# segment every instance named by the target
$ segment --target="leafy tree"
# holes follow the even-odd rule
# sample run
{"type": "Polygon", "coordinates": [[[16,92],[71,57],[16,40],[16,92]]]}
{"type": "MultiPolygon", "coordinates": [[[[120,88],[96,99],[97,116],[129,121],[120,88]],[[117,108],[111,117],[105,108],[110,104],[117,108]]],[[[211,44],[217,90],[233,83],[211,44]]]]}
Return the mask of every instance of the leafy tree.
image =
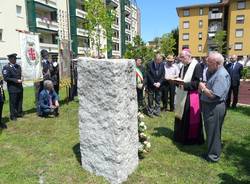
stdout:
{"type": "Polygon", "coordinates": [[[221,53],[224,53],[225,52],[225,48],[226,40],[225,42],[226,35],[226,31],[221,30],[216,33],[214,38],[213,39],[214,44],[217,46],[217,51],[221,53]]]}
{"type": "Polygon", "coordinates": [[[133,44],[128,44],[127,47],[124,57],[129,59],[142,58],[144,64],[145,64],[149,61],[153,59],[155,54],[152,48],[148,48],[141,38],[140,36],[136,36],[133,40],[133,44]]]}
{"type": "Polygon", "coordinates": [[[106,48],[102,45],[101,44],[101,37],[106,38],[108,39],[112,37],[113,31],[113,29],[111,29],[113,23],[115,19],[114,13],[113,13],[112,9],[107,6],[105,6],[105,3],[101,0],[87,0],[89,1],[84,1],[86,9],[87,14],[86,17],[87,22],[86,23],[86,28],[88,31],[89,37],[93,47],[94,45],[97,49],[98,57],[100,57],[100,52],[104,52],[107,49],[112,49],[110,48],[106,48]]]}
{"type": "Polygon", "coordinates": [[[171,32],[173,35],[174,40],[175,38],[176,44],[174,46],[175,49],[173,51],[175,56],[179,55],[178,54],[179,44],[179,29],[177,26],[177,28],[172,30],[171,32]]]}
{"type": "Polygon", "coordinates": [[[173,55],[174,55],[174,51],[176,48],[175,49],[176,41],[172,33],[167,33],[169,34],[164,34],[161,39],[160,43],[161,45],[160,44],[161,48],[160,46],[160,52],[166,56],[170,54],[173,55]]]}

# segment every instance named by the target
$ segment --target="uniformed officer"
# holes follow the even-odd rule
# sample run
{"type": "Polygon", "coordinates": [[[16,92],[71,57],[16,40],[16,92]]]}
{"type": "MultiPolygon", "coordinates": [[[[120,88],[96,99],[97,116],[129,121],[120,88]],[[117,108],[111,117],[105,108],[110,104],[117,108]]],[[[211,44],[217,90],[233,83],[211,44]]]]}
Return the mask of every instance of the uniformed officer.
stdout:
{"type": "Polygon", "coordinates": [[[2,112],[5,99],[5,97],[3,87],[3,81],[1,76],[0,85],[0,128],[4,129],[8,127],[6,125],[3,121],[2,123],[2,112]]]}
{"type": "Polygon", "coordinates": [[[17,54],[13,53],[14,54],[7,55],[9,62],[8,64],[3,67],[3,77],[4,79],[7,83],[7,87],[9,95],[10,118],[10,119],[16,122],[17,118],[18,117],[22,117],[23,115],[22,107],[23,99],[23,92],[22,79],[22,75],[21,66],[17,64],[16,63],[16,58],[17,54]]]}

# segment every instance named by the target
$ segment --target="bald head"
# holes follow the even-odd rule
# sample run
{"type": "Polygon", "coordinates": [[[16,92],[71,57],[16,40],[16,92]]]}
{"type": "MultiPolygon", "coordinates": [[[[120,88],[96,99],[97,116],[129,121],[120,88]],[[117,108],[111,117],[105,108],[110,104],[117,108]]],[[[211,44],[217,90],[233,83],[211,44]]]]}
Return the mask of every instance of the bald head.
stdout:
{"type": "Polygon", "coordinates": [[[179,56],[179,60],[180,59],[182,63],[187,64],[191,62],[191,60],[192,56],[190,51],[186,49],[182,50],[179,56]]]}
{"type": "Polygon", "coordinates": [[[231,62],[233,62],[237,61],[237,55],[232,55],[231,58],[231,62]]]}
{"type": "Polygon", "coordinates": [[[216,71],[219,67],[223,66],[224,61],[224,57],[219,53],[215,51],[213,51],[209,53],[207,60],[208,69],[211,73],[212,72],[216,71]]]}

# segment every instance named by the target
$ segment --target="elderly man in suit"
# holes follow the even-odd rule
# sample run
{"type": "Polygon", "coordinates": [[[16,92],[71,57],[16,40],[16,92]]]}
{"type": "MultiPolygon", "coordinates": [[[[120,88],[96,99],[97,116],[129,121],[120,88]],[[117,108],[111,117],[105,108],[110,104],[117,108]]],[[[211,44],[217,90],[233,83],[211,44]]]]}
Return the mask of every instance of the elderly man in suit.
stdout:
{"type": "Polygon", "coordinates": [[[226,67],[227,70],[230,75],[231,79],[231,84],[230,89],[228,93],[227,103],[227,107],[230,107],[231,101],[231,95],[233,92],[233,99],[232,108],[236,108],[237,102],[238,104],[238,97],[240,82],[240,80],[242,76],[243,65],[238,62],[237,60],[237,56],[235,55],[234,54],[231,58],[231,63],[227,64],[226,67]]]}
{"type": "Polygon", "coordinates": [[[147,79],[148,99],[148,109],[147,107],[148,115],[151,117],[153,117],[153,115],[160,116],[160,111],[161,93],[160,88],[164,80],[165,72],[164,65],[162,62],[163,59],[161,55],[159,54],[157,54],[154,61],[152,61],[148,64],[147,69],[147,79]],[[155,104],[154,106],[154,102],[155,100],[155,104]]]}

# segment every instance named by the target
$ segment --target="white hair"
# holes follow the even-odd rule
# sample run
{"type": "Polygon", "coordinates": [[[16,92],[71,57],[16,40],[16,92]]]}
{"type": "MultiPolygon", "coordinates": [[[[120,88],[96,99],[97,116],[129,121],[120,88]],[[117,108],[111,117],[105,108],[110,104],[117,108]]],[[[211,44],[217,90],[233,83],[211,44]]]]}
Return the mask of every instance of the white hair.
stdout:
{"type": "Polygon", "coordinates": [[[224,61],[224,57],[222,56],[223,55],[216,51],[212,51],[210,52],[209,53],[209,57],[213,58],[216,62],[217,64],[222,65],[223,65],[224,61]]]}
{"type": "Polygon", "coordinates": [[[44,88],[48,90],[51,86],[53,89],[53,84],[51,80],[45,80],[44,83],[44,88]]]}

